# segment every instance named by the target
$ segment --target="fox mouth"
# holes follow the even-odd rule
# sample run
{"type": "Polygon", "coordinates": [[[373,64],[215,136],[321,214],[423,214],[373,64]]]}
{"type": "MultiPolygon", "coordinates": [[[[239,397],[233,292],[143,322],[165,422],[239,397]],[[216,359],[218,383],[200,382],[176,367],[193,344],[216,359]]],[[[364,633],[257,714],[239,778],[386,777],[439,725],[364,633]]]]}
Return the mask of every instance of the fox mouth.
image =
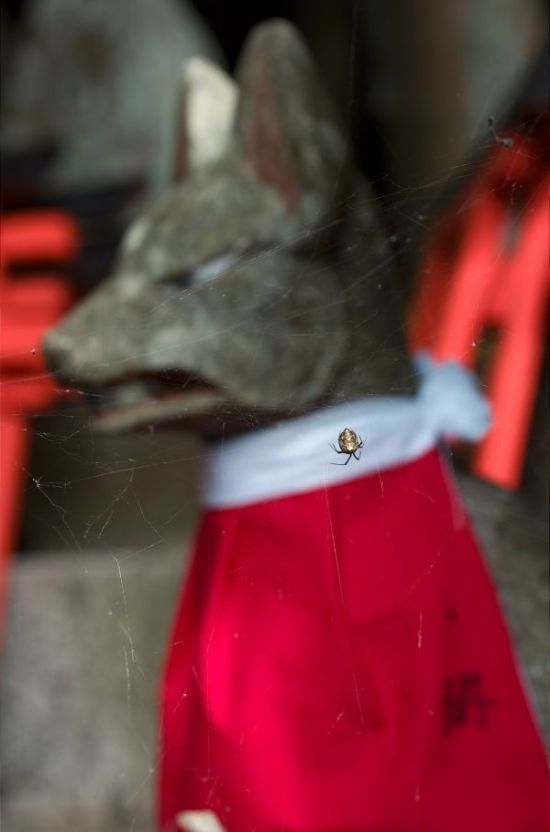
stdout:
{"type": "Polygon", "coordinates": [[[226,398],[216,386],[200,378],[178,370],[168,370],[155,374],[140,375],[114,382],[95,390],[89,389],[86,395],[87,401],[93,412],[95,429],[102,433],[115,433],[161,423],[174,422],[212,413],[227,402],[226,398]]]}

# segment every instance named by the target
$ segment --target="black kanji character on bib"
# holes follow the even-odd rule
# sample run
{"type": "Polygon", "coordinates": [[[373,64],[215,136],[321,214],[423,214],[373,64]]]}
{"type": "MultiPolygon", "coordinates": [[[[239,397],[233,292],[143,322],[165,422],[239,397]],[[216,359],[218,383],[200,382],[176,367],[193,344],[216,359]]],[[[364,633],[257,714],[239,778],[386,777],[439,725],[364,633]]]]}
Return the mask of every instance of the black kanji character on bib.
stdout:
{"type": "Polygon", "coordinates": [[[495,704],[495,700],[485,695],[483,688],[482,675],[478,672],[462,672],[450,677],[444,677],[441,702],[442,710],[442,734],[447,735],[456,728],[468,724],[473,724],[479,728],[487,727],[489,720],[489,711],[495,704]]]}

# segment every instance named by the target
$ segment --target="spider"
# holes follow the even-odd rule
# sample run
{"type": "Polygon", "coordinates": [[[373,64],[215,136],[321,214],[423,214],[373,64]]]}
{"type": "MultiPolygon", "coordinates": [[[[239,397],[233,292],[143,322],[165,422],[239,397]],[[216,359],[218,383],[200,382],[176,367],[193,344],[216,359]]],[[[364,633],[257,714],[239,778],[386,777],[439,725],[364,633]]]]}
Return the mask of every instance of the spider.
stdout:
{"type": "Polygon", "coordinates": [[[330,446],[338,454],[348,454],[348,459],[343,463],[331,463],[335,465],[347,465],[352,456],[359,461],[360,456],[356,455],[363,448],[364,442],[351,428],[344,428],[339,435],[338,439],[339,451],[332,442],[330,446]]]}

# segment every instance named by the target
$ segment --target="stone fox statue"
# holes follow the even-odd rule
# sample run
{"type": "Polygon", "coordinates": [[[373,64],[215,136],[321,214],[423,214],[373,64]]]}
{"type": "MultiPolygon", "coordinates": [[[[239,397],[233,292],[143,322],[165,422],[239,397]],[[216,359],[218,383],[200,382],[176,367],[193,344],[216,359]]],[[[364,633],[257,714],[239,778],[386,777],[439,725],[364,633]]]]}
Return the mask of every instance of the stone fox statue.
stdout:
{"type": "Polygon", "coordinates": [[[346,157],[346,141],[329,107],[308,52],[289,23],[271,20],[253,30],[239,63],[236,86],[211,66],[194,62],[186,69],[180,116],[176,183],[128,230],[115,273],[46,337],[45,350],[52,369],[65,380],[101,393],[97,427],[110,432],[174,420],[206,437],[203,485],[204,510],[191,567],[176,617],[164,679],[160,763],[159,829],[226,829],[230,832],[443,832],[543,832],[547,827],[545,758],[518,676],[499,608],[447,467],[436,448],[442,434],[477,438],[488,424],[485,406],[466,372],[453,365],[433,367],[413,394],[387,266],[391,256],[375,223],[373,197],[346,157]]]}

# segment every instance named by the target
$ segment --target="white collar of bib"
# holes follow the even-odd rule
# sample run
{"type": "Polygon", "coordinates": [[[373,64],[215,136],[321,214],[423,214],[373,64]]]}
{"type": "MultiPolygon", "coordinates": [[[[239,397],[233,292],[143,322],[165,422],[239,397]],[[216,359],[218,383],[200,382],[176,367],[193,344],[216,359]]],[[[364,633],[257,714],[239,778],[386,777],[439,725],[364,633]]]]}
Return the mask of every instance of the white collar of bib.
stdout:
{"type": "Polygon", "coordinates": [[[323,408],[298,418],[284,421],[269,427],[217,443],[206,452],[202,486],[202,502],[206,508],[230,508],[335,485],[413,461],[435,446],[441,437],[450,436],[468,441],[476,441],[484,435],[490,424],[489,408],[472,373],[452,361],[434,365],[425,355],[416,359],[422,378],[416,396],[394,396],[366,398],[323,408]],[[340,432],[348,426],[365,442],[358,459],[352,458],[344,465],[346,457],[337,455],[331,445],[336,445],[340,432]]]}

